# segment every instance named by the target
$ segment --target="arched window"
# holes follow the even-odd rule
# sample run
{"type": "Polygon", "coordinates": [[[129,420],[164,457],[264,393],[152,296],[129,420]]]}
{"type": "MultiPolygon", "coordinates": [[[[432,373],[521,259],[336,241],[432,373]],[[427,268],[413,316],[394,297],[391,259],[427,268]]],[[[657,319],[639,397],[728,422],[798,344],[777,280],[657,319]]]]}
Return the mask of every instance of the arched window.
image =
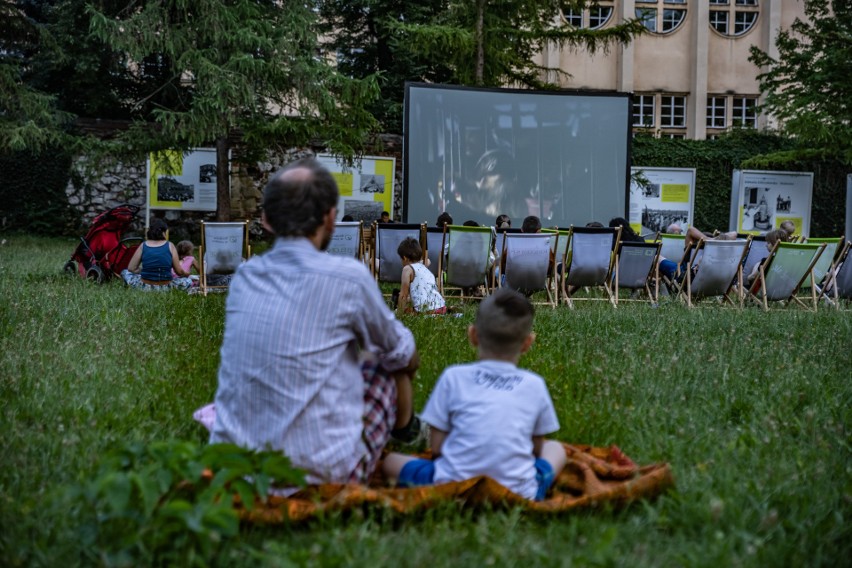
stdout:
{"type": "Polygon", "coordinates": [[[599,29],[606,25],[611,18],[614,11],[614,0],[600,0],[600,1],[583,9],[577,9],[572,7],[567,3],[563,3],[561,10],[561,16],[564,22],[576,28],[599,29]]]}
{"type": "Polygon", "coordinates": [[[660,34],[666,34],[674,32],[684,22],[687,10],[686,9],[687,0],[636,0],[635,15],[649,31],[660,34]]]}
{"type": "Polygon", "coordinates": [[[709,0],[710,6],[709,22],[711,27],[717,32],[725,36],[734,37],[743,35],[753,28],[758,18],[759,10],[758,0],[709,0]]]}

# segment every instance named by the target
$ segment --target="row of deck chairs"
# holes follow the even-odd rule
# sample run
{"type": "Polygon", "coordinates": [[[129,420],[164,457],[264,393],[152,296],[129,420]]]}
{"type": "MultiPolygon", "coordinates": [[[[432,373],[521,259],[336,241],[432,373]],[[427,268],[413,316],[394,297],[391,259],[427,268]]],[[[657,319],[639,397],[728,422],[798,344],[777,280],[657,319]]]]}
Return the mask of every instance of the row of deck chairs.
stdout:
{"type": "Polygon", "coordinates": [[[630,290],[637,299],[656,303],[662,286],[690,306],[705,298],[714,298],[728,304],[742,306],[745,301],[754,301],[767,310],[770,302],[796,303],[816,309],[820,297],[852,299],[852,263],[843,263],[849,254],[849,246],[840,239],[810,239],[804,243],[780,243],[771,251],[767,250],[763,238],[744,235],[733,241],[706,240],[684,251],[684,236],[662,234],[648,242],[621,242],[619,228],[592,228],[546,229],[537,234],[523,234],[519,230],[449,225],[443,228],[414,224],[374,224],[366,230],[361,223],[338,223],[329,252],[359,258],[369,266],[378,282],[399,283],[402,266],[396,251],[399,243],[408,236],[419,241],[443,294],[463,298],[478,297],[477,290],[491,291],[503,285],[527,293],[544,292],[549,305],[567,304],[571,308],[577,299],[597,299],[611,302],[615,306],[623,300],[619,291],[630,290]],[[679,262],[684,272],[669,282],[659,276],[658,266],[660,255],[679,262]],[[744,279],[762,259],[766,258],[753,285],[746,290],[744,279]],[[798,295],[803,290],[810,290],[810,307],[798,295]]]}

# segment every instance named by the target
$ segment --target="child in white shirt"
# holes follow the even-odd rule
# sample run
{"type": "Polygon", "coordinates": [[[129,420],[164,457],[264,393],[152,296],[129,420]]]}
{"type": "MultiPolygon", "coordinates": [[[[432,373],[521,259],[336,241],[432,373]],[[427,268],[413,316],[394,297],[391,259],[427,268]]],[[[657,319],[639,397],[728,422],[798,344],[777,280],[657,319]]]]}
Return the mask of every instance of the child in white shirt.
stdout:
{"type": "Polygon", "coordinates": [[[532,305],[523,295],[506,288],[501,288],[481,303],[474,325],[468,328],[469,341],[478,349],[478,362],[449,367],[443,372],[421,416],[431,427],[432,460],[419,459],[413,456],[391,453],[385,459],[383,469],[385,475],[403,485],[424,485],[464,480],[485,474],[524,498],[541,500],[567,461],[563,446],[557,442],[545,440],[544,436],[559,430],[559,424],[544,378],[516,366],[520,356],[530,348],[534,339],[532,328],[534,312],[532,305]]]}

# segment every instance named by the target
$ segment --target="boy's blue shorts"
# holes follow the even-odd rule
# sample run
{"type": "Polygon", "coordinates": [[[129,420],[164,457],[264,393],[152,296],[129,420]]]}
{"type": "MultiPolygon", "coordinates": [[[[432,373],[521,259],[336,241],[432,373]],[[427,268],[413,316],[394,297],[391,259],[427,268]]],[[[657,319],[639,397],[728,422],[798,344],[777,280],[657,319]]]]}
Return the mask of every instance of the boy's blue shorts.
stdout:
{"type": "MultiPolygon", "coordinates": [[[[400,486],[407,487],[430,485],[434,483],[435,468],[434,461],[423,459],[416,459],[409,462],[403,466],[397,481],[400,486]]],[[[544,500],[549,489],[554,482],[555,476],[553,469],[550,463],[540,457],[535,460],[536,478],[538,488],[535,500],[538,501],[544,500]]]]}

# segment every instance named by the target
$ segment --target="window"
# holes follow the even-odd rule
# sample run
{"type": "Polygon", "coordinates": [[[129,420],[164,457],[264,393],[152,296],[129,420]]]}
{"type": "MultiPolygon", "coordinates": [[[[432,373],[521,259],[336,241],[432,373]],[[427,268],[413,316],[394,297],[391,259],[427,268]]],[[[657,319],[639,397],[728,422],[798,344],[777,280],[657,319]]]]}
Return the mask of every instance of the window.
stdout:
{"type": "Polygon", "coordinates": [[[655,126],[655,95],[634,95],[633,102],[633,126],[637,127],[652,128],[655,126]]]}
{"type": "Polygon", "coordinates": [[[732,114],[733,126],[738,127],[744,127],[755,128],[757,125],[756,97],[734,97],[732,104],[732,114]]]}
{"type": "Polygon", "coordinates": [[[661,120],[660,125],[663,128],[685,128],[686,104],[686,96],[681,96],[661,95],[661,101],[660,116],[661,120]]]}
{"type": "Polygon", "coordinates": [[[635,15],[649,31],[663,34],[667,34],[676,30],[682,23],[685,20],[687,0],[636,0],[635,15]]]}
{"type": "Polygon", "coordinates": [[[707,100],[706,126],[709,128],[724,128],[727,126],[726,121],[726,97],[722,96],[710,96],[707,100]]]}
{"type": "Polygon", "coordinates": [[[583,9],[578,9],[564,3],[561,10],[561,15],[564,22],[576,28],[598,29],[604,26],[610,19],[614,10],[614,0],[601,0],[583,9]]]}
{"type": "Polygon", "coordinates": [[[710,26],[720,34],[730,37],[742,36],[753,28],[757,20],[759,11],[758,0],[717,0],[710,0],[711,7],[709,17],[710,26]]]}

